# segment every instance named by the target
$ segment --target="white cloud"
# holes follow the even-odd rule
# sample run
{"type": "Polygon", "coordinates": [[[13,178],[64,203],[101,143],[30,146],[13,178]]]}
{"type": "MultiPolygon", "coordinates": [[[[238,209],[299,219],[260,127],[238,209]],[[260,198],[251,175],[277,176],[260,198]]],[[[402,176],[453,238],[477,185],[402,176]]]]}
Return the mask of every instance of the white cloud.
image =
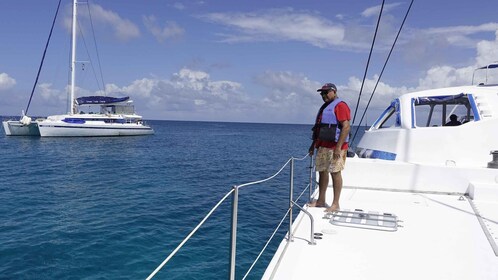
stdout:
{"type": "Polygon", "coordinates": [[[493,41],[489,41],[483,40],[477,43],[477,55],[476,62],[478,66],[484,66],[489,64],[490,63],[498,61],[498,28],[497,26],[495,33],[495,38],[497,38],[493,41]]]}
{"type": "Polygon", "coordinates": [[[456,46],[470,48],[475,48],[478,41],[479,40],[471,36],[481,33],[487,33],[491,32],[495,33],[498,29],[498,23],[488,23],[475,26],[457,26],[445,27],[431,28],[424,30],[420,30],[421,33],[426,34],[426,36],[436,38],[443,39],[447,41],[447,43],[454,47],[456,46]]]}
{"type": "MultiPolygon", "coordinates": [[[[363,12],[363,16],[338,14],[331,21],[328,15],[323,15],[318,12],[288,8],[263,10],[249,13],[212,13],[201,16],[200,18],[210,22],[227,26],[227,32],[218,34],[221,38],[221,42],[234,43],[268,41],[272,42],[285,41],[294,41],[301,42],[321,48],[326,48],[350,51],[364,51],[369,49],[371,44],[373,27],[376,21],[372,20],[371,15],[378,14],[379,5],[368,9],[363,12]]],[[[376,51],[390,48],[400,24],[398,17],[393,17],[390,12],[403,3],[394,3],[385,5],[376,45],[376,51]]]]}
{"type": "Polygon", "coordinates": [[[0,91],[5,90],[7,90],[15,86],[16,84],[16,80],[11,77],[6,73],[0,73],[0,91]]]}
{"type": "MultiPolygon", "coordinates": [[[[90,7],[91,17],[95,28],[100,31],[106,28],[111,28],[113,35],[118,39],[123,41],[127,41],[136,38],[140,36],[140,31],[138,27],[131,21],[123,18],[115,12],[105,9],[101,6],[97,4],[91,4],[90,7]]],[[[87,10],[80,7],[78,14],[78,19],[80,22],[83,18],[85,19],[89,19],[89,14],[85,11],[87,10]]],[[[72,20],[69,14],[64,20],[65,25],[68,30],[71,30],[71,24],[72,20]]],[[[87,29],[90,27],[84,27],[87,29]]]]}
{"type": "Polygon", "coordinates": [[[243,93],[241,85],[237,82],[218,80],[212,80],[207,72],[183,68],[168,79],[146,78],[133,81],[130,85],[119,88],[115,85],[106,85],[106,92],[109,94],[115,94],[119,93],[131,96],[137,104],[137,109],[141,112],[147,112],[147,118],[190,120],[225,120],[232,119],[239,114],[237,112],[245,107],[247,98],[243,93]]]}
{"type": "Polygon", "coordinates": [[[271,122],[294,123],[312,123],[315,117],[317,108],[319,107],[322,101],[316,89],[322,86],[320,82],[313,81],[304,74],[293,73],[288,71],[266,71],[254,79],[256,83],[264,87],[264,96],[260,99],[255,101],[257,105],[257,116],[271,122]]]}
{"type": "MultiPolygon", "coordinates": [[[[429,68],[426,72],[424,77],[419,79],[417,89],[425,89],[454,86],[467,85],[472,84],[472,77],[476,68],[488,65],[489,64],[498,61],[498,24],[495,30],[495,40],[480,40],[482,41],[472,43],[473,48],[476,48],[475,64],[463,67],[458,67],[447,65],[436,65],[429,68]]],[[[443,30],[450,30],[454,33],[460,32],[460,34],[473,34],[469,31],[476,32],[487,31],[490,24],[477,26],[476,28],[467,27],[461,28],[452,28],[438,29],[438,33],[443,30]],[[484,28],[480,27],[487,26],[484,28]]],[[[485,82],[484,70],[480,72],[476,72],[474,84],[475,83],[485,82]]],[[[497,82],[497,79],[490,78],[487,83],[497,82]]],[[[418,59],[421,59],[423,54],[419,54],[418,59]]],[[[427,33],[433,33],[434,29],[432,31],[427,33]]],[[[498,76],[495,73],[494,77],[498,76]]]]}
{"type": "MultiPolygon", "coordinates": [[[[216,34],[221,38],[220,42],[231,43],[241,43],[266,41],[275,42],[298,41],[321,48],[335,49],[349,52],[354,51],[365,51],[370,48],[372,37],[372,31],[376,21],[373,17],[378,15],[380,6],[378,5],[364,10],[360,15],[336,15],[332,21],[327,17],[318,12],[288,8],[263,10],[245,13],[240,12],[220,13],[212,13],[201,16],[200,18],[213,23],[226,26],[224,33],[216,34]]],[[[396,51],[409,62],[417,64],[425,68],[444,63],[457,52],[463,50],[475,49],[480,40],[479,36],[498,30],[498,23],[491,22],[474,26],[455,26],[420,29],[412,28],[408,21],[397,43],[396,51]],[[451,52],[447,52],[447,48],[452,48],[451,52]]],[[[408,7],[407,3],[398,2],[385,5],[375,47],[376,52],[389,50],[401,24],[401,19],[399,15],[393,16],[393,11],[401,10],[400,7],[408,7]]],[[[484,43],[480,43],[481,48],[491,49],[484,43]]],[[[404,15],[404,9],[400,15],[404,15]]]]}
{"type": "Polygon", "coordinates": [[[471,66],[472,67],[457,68],[449,66],[436,66],[427,70],[425,77],[419,80],[418,89],[426,89],[448,87],[454,86],[469,85],[471,82],[472,74],[475,68],[471,66]]]}
{"type": "Polygon", "coordinates": [[[40,83],[42,84],[38,84],[37,89],[41,97],[45,100],[54,100],[59,102],[61,101],[65,101],[68,97],[59,90],[53,88],[51,83],[40,83]]]}
{"type": "Polygon", "coordinates": [[[154,36],[159,42],[163,42],[169,39],[175,39],[179,38],[183,36],[186,31],[176,23],[171,21],[166,22],[165,27],[160,27],[155,16],[143,16],[143,22],[146,27],[154,36]]]}
{"type": "MultiPolygon", "coordinates": [[[[379,13],[380,13],[381,5],[376,5],[378,6],[371,7],[366,9],[361,13],[362,17],[367,17],[365,18],[372,17],[378,17],[379,13]]],[[[396,7],[402,4],[400,3],[394,3],[385,5],[384,4],[383,13],[386,13],[392,10],[396,7]]]]}
{"type": "Polygon", "coordinates": [[[173,2],[173,7],[178,10],[184,10],[186,8],[184,4],[183,3],[175,2],[174,4],[173,2]]]}
{"type": "Polygon", "coordinates": [[[446,27],[430,28],[425,31],[426,32],[430,34],[444,35],[447,34],[455,34],[470,35],[482,32],[495,32],[498,28],[498,23],[485,23],[487,24],[483,24],[475,26],[456,26],[446,27]]]}
{"type": "Polygon", "coordinates": [[[264,11],[249,13],[213,13],[202,16],[203,19],[216,23],[225,25],[234,29],[233,33],[219,34],[223,37],[222,41],[231,43],[253,41],[287,41],[291,40],[305,42],[322,48],[339,45],[344,45],[344,27],[340,24],[335,23],[315,13],[303,12],[297,12],[289,8],[287,9],[273,9],[264,11]]]}
{"type": "Polygon", "coordinates": [[[138,28],[134,23],[129,20],[121,18],[118,14],[114,12],[109,10],[105,10],[104,8],[99,5],[93,4],[95,5],[91,5],[92,13],[92,18],[103,23],[109,24],[114,30],[116,35],[119,39],[126,40],[138,37],[140,36],[140,32],[138,28]]]}

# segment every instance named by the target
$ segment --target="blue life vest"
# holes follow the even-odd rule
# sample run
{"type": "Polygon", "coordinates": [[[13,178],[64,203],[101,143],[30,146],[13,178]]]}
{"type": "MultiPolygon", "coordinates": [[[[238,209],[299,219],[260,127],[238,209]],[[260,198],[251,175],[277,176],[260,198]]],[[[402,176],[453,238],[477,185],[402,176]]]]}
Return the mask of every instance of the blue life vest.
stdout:
{"type": "MultiPolygon", "coordinates": [[[[338,142],[340,136],[341,130],[341,126],[339,122],[338,124],[337,118],[335,114],[335,109],[338,104],[344,100],[337,98],[333,101],[323,110],[321,118],[318,139],[329,142],[338,142]]],[[[344,139],[346,144],[349,140],[349,135],[344,139]]]]}

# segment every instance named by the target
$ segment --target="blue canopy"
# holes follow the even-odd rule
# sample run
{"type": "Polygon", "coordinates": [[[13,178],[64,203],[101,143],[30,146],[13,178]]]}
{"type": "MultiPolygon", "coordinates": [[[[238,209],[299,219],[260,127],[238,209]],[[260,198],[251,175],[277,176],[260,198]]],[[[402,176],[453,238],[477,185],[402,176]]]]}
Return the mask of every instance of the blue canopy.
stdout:
{"type": "Polygon", "coordinates": [[[92,104],[110,104],[123,102],[128,100],[130,98],[128,97],[119,97],[99,96],[87,96],[85,97],[80,97],[76,99],[76,101],[78,105],[92,104]]]}

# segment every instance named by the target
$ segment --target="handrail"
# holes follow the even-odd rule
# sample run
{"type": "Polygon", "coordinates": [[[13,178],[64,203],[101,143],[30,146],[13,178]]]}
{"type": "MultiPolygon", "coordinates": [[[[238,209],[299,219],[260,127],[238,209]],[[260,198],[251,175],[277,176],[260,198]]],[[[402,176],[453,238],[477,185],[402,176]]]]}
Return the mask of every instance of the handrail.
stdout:
{"type": "Polygon", "coordinates": [[[239,188],[248,186],[253,185],[259,184],[270,180],[279,175],[282,170],[290,163],[293,158],[290,158],[282,167],[282,168],[273,175],[265,179],[260,180],[247,183],[236,186],[239,188]]]}
{"type": "MultiPolygon", "coordinates": [[[[308,154],[301,158],[296,158],[292,157],[273,175],[265,179],[234,186],[232,188],[208,213],[194,229],[183,240],[155,270],[146,278],[147,280],[152,279],[198,230],[219,206],[232,194],[232,223],[231,234],[229,279],[235,279],[235,267],[236,245],[237,226],[238,204],[238,193],[240,188],[265,182],[271,180],[281,173],[288,164],[291,163],[289,197],[289,208],[280,222],[249,269],[244,276],[244,280],[248,275],[265,250],[288,215],[290,218],[289,222],[288,241],[292,241],[292,221],[293,217],[292,212],[293,206],[295,205],[309,215],[309,214],[293,200],[293,189],[294,161],[296,160],[300,161],[305,159],[310,155],[308,154]]],[[[307,189],[310,188],[310,200],[311,198],[311,191],[313,179],[313,158],[311,155],[310,159],[310,182],[298,197],[298,201],[307,189]]],[[[310,244],[314,244],[314,234],[313,230],[314,224],[313,219],[310,215],[311,223],[311,239],[310,244]]]]}
{"type": "Polygon", "coordinates": [[[310,213],[302,207],[295,202],[293,200],[292,203],[300,209],[309,217],[311,222],[310,239],[309,244],[312,245],[316,245],[316,243],[314,240],[314,234],[315,236],[314,229],[314,220],[311,214],[312,213],[310,213]]]}

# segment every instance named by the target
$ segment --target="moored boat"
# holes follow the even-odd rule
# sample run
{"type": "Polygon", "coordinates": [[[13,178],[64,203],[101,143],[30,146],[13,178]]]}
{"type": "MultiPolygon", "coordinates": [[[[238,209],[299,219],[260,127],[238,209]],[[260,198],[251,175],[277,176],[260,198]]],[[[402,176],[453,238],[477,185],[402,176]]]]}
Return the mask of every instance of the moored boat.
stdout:
{"type": "Polygon", "coordinates": [[[82,97],[75,99],[78,108],[89,104],[89,108],[98,109],[98,113],[79,111],[79,113],[50,116],[43,120],[37,122],[39,130],[40,136],[45,137],[77,137],[86,136],[90,137],[101,136],[125,136],[146,135],[153,134],[154,130],[149,126],[144,123],[141,116],[136,114],[131,100],[127,97],[118,98],[99,96],[92,96],[88,97],[82,97]]]}
{"type": "Polygon", "coordinates": [[[46,120],[38,122],[38,128],[42,137],[79,137],[84,136],[88,137],[105,136],[124,136],[147,135],[154,134],[154,130],[149,126],[144,124],[141,116],[136,114],[131,100],[127,97],[91,96],[75,98],[75,87],[76,75],[75,70],[77,62],[76,57],[77,10],[78,4],[78,0],[73,0],[72,33],[71,68],[71,77],[70,90],[68,100],[70,100],[67,114],[47,116],[46,120]],[[90,105],[97,106],[98,114],[92,111],[86,112],[79,110],[83,105],[90,105]]]}
{"type": "MultiPolygon", "coordinates": [[[[44,119],[38,119],[34,121],[23,113],[20,121],[14,120],[3,121],[3,127],[6,135],[53,137],[78,137],[85,136],[89,137],[102,136],[124,136],[147,135],[154,134],[154,130],[144,122],[142,116],[135,113],[133,102],[128,96],[124,97],[96,96],[88,96],[76,98],[75,94],[76,74],[76,67],[78,62],[76,59],[76,42],[78,8],[78,0],[73,0],[72,32],[71,49],[71,63],[70,72],[71,74],[70,89],[68,93],[68,108],[66,114],[56,115],[51,115],[44,119]],[[90,108],[86,111],[84,110],[86,105],[90,108]]],[[[38,80],[38,75],[28,104],[28,109],[38,80]]],[[[56,18],[58,13],[57,8],[56,18]]]]}
{"type": "MultiPolygon", "coordinates": [[[[341,210],[333,213],[324,212],[323,208],[313,208],[305,206],[294,222],[292,229],[280,245],[262,279],[293,279],[316,278],[359,279],[495,279],[498,275],[498,178],[498,101],[498,85],[480,85],[439,89],[408,93],[393,100],[377,120],[364,135],[358,145],[357,156],[348,159],[343,174],[344,187],[341,196],[341,210]],[[453,126],[448,125],[450,115],[457,115],[459,125],[453,126]]],[[[329,189],[327,201],[332,201],[332,191],[329,189]]]]}
{"type": "Polygon", "coordinates": [[[38,122],[42,119],[38,119],[34,121],[31,118],[24,115],[20,120],[6,120],[2,122],[3,128],[6,136],[41,136],[38,128],[38,122]]]}

